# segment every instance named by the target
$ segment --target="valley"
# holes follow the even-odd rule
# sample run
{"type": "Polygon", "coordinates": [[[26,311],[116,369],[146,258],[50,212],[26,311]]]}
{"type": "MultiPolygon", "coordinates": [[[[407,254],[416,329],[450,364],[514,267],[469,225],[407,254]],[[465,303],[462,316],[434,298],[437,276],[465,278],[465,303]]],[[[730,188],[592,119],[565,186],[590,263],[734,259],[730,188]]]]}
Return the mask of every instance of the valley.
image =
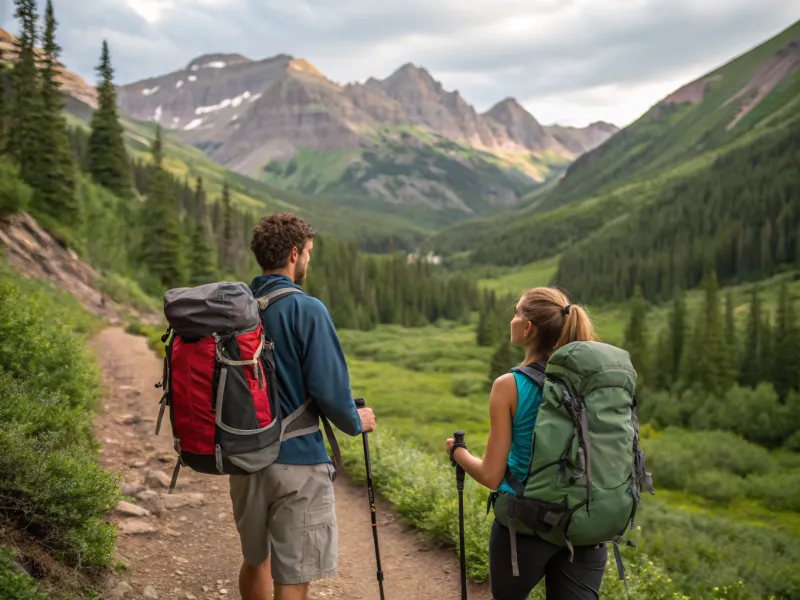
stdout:
{"type": "Polygon", "coordinates": [[[191,60],[185,70],[120,87],[119,98],[121,110],[137,119],[157,122],[183,142],[204,150],[209,157],[236,172],[305,194],[323,197],[333,204],[356,205],[363,211],[382,213],[396,208],[438,221],[439,226],[515,203],[537,185],[560,174],[572,160],[606,140],[618,130],[608,123],[595,123],[584,129],[541,126],[514,98],[506,98],[481,115],[456,92],[449,92],[422,67],[407,63],[383,80],[371,78],[364,83],[341,85],[331,81],[305,60],[283,55],[257,62],[238,55],[211,55],[191,60]]]}

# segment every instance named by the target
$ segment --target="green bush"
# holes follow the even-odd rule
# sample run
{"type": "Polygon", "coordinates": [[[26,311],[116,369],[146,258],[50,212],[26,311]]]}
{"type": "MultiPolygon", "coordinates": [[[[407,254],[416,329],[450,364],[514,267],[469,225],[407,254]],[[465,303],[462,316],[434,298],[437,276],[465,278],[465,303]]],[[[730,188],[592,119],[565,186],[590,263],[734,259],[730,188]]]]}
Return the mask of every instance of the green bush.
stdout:
{"type": "Polygon", "coordinates": [[[57,300],[51,296],[52,292],[35,286],[33,282],[22,282],[8,268],[0,266],[0,364],[5,371],[18,378],[29,379],[35,383],[37,388],[45,390],[60,390],[72,406],[90,408],[96,399],[96,372],[84,352],[84,334],[96,327],[96,321],[86,317],[72,297],[62,294],[57,300]]]}
{"type": "Polygon", "coordinates": [[[469,395],[472,391],[473,387],[471,381],[465,379],[457,378],[453,380],[451,386],[451,393],[455,396],[461,397],[465,397],[469,395]]]}
{"type": "Polygon", "coordinates": [[[695,473],[711,471],[722,471],[742,477],[752,474],[761,474],[770,471],[772,467],[772,461],[768,451],[762,447],[752,444],[729,432],[695,432],[673,429],[667,429],[659,435],[642,441],[642,446],[646,454],[647,468],[652,471],[656,485],[671,489],[687,489],[690,479],[699,477],[695,473]]]}
{"type": "Polygon", "coordinates": [[[19,177],[17,169],[5,159],[0,156],[0,217],[20,210],[24,210],[29,207],[32,195],[31,189],[26,185],[22,181],[19,177]]]}
{"type": "Polygon", "coordinates": [[[95,329],[96,321],[81,311],[73,298],[37,282],[21,280],[11,271],[0,265],[0,380],[0,511],[16,526],[23,528],[66,565],[86,567],[107,565],[114,546],[114,528],[101,519],[117,500],[116,481],[98,466],[91,430],[92,410],[96,401],[98,380],[96,368],[84,351],[85,334],[95,329]]]}
{"type": "Polygon", "coordinates": [[[37,593],[35,584],[31,578],[24,573],[17,572],[13,567],[12,562],[12,556],[11,551],[0,549],[0,598],[11,600],[46,600],[45,597],[37,593]]]}

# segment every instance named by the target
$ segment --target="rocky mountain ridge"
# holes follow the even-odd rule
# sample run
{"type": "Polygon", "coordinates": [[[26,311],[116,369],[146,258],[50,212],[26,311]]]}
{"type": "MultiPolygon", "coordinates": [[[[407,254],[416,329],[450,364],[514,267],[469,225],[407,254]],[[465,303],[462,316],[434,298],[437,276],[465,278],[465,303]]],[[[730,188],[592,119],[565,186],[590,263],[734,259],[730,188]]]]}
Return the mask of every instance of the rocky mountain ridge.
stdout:
{"type": "MultiPolygon", "coordinates": [[[[97,104],[97,97],[95,88],[87,83],[83,78],[61,65],[61,67],[58,78],[61,84],[63,92],[87,105],[92,108],[96,108],[97,104]]],[[[0,26],[0,51],[2,51],[3,59],[7,61],[13,61],[16,54],[15,43],[15,37],[0,26]]]]}
{"type": "Polygon", "coordinates": [[[456,91],[448,91],[423,68],[407,62],[384,80],[372,78],[363,83],[336,84],[305,60],[283,54],[256,62],[240,55],[218,54],[202,56],[189,62],[184,70],[119,87],[120,109],[135,118],[155,121],[174,131],[184,141],[205,150],[211,158],[241,173],[252,174],[271,161],[288,161],[298,150],[331,151],[369,148],[380,131],[397,127],[418,128],[464,146],[498,155],[513,154],[541,157],[546,153],[567,162],[598,145],[617,131],[613,125],[593,125],[566,135],[561,128],[544,128],[515,99],[506,99],[481,115],[456,91]]]}

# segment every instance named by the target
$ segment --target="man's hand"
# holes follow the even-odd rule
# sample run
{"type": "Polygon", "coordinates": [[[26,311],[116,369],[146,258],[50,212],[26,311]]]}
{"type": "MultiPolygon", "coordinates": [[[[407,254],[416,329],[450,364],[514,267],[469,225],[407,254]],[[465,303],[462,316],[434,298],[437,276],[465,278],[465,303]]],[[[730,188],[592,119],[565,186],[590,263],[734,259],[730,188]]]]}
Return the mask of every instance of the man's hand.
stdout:
{"type": "Polygon", "coordinates": [[[376,427],[375,418],[373,411],[371,408],[366,407],[358,409],[358,413],[361,421],[362,427],[362,433],[368,433],[374,431],[376,427]]]}

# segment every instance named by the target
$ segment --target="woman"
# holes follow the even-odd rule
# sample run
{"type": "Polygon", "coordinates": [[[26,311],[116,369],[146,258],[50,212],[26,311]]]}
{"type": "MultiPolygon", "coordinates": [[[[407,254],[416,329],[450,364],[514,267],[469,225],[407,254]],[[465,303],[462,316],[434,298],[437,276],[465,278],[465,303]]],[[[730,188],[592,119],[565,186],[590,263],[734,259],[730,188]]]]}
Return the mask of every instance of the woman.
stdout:
{"type": "MultiPolygon", "coordinates": [[[[491,590],[495,600],[525,600],[541,579],[545,578],[548,599],[594,599],[599,597],[599,590],[607,557],[605,545],[590,547],[576,547],[572,562],[566,548],[554,545],[536,536],[517,534],[519,577],[513,577],[509,530],[495,520],[492,526],[489,544],[489,565],[491,590]]],[[[504,478],[507,467],[519,482],[525,481],[531,456],[532,434],[542,394],[542,389],[524,375],[515,372],[502,375],[495,380],[489,398],[490,430],[484,460],[474,457],[465,448],[457,447],[451,457],[477,482],[498,493],[514,493],[504,478]]],[[[518,301],[510,326],[510,340],[513,345],[525,348],[525,364],[539,363],[543,365],[557,348],[575,341],[597,341],[591,321],[582,307],[570,304],[566,296],[557,289],[541,287],[527,290],[518,301]]],[[[449,456],[454,442],[452,438],[447,440],[446,449],[449,456]]]]}

